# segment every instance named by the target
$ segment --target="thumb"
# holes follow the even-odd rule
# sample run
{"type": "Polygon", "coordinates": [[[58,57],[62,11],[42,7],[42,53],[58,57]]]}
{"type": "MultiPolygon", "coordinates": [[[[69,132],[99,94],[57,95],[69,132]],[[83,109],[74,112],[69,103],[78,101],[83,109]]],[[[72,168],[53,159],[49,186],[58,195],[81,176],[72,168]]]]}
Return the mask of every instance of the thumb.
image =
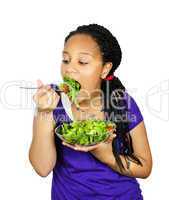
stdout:
{"type": "Polygon", "coordinates": [[[104,142],[109,143],[113,141],[113,140],[116,136],[116,134],[112,134],[114,133],[110,134],[110,135],[106,141],[104,142]]]}
{"type": "Polygon", "coordinates": [[[40,87],[44,86],[43,82],[39,79],[37,79],[37,86],[40,87]]]}

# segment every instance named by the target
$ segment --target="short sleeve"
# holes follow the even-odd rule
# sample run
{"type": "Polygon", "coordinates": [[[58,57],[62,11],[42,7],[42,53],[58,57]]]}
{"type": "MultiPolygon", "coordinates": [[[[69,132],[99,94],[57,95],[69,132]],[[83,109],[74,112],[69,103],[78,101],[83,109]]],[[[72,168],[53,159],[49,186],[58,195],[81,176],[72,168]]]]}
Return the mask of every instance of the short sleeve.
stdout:
{"type": "Polygon", "coordinates": [[[144,120],[143,117],[143,116],[139,107],[137,104],[137,103],[133,97],[130,95],[128,94],[126,95],[127,99],[127,103],[128,113],[127,111],[128,115],[128,118],[130,122],[129,125],[129,131],[135,127],[142,121],[144,120]]]}

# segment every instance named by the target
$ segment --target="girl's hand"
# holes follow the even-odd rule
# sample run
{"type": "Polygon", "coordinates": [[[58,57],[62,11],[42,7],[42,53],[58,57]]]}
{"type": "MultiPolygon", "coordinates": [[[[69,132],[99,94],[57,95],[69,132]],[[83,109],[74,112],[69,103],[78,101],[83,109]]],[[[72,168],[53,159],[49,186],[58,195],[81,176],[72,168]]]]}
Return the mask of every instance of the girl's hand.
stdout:
{"type": "Polygon", "coordinates": [[[39,89],[37,91],[33,96],[33,99],[36,104],[36,105],[38,109],[38,111],[49,111],[49,112],[55,109],[59,101],[60,97],[51,87],[50,85],[44,85],[41,80],[37,80],[37,85],[39,89]]]}
{"type": "Polygon", "coordinates": [[[113,156],[112,147],[112,143],[113,139],[117,136],[115,135],[117,134],[111,133],[108,139],[105,141],[90,147],[84,147],[80,145],[71,145],[67,143],[63,142],[62,143],[62,144],[71,148],[78,151],[88,152],[89,151],[98,159],[102,162],[104,163],[108,163],[114,158],[113,156]]]}

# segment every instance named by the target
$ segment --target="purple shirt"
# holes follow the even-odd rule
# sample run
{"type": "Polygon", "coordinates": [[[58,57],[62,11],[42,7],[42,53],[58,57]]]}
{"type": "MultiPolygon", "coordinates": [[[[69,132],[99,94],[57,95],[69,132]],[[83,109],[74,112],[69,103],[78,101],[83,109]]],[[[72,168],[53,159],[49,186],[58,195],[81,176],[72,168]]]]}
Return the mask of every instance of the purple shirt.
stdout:
{"type": "MultiPolygon", "coordinates": [[[[62,145],[61,141],[55,134],[55,141],[57,149],[57,161],[53,171],[51,195],[52,200],[143,200],[142,192],[139,184],[136,178],[122,175],[111,168],[97,159],[89,152],[85,152],[77,151],[66,146],[62,145]]],[[[130,95],[129,108],[129,113],[133,120],[129,127],[129,130],[133,129],[136,126],[144,119],[134,99],[130,95]]],[[[65,111],[62,103],[61,98],[56,109],[52,112],[57,126],[64,122],[72,122],[72,121],[65,111]]]]}

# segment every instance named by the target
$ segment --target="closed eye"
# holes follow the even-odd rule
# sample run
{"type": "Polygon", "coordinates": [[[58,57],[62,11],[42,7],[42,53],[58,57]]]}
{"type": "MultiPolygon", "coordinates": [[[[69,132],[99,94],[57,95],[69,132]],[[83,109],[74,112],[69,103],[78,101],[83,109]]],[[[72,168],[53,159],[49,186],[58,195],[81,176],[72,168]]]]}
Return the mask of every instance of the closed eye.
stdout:
{"type": "Polygon", "coordinates": [[[79,63],[83,65],[87,64],[89,63],[79,61],[79,63]]]}
{"type": "Polygon", "coordinates": [[[62,60],[63,63],[68,64],[69,61],[67,60],[62,60]]]}
{"type": "MultiPolygon", "coordinates": [[[[88,64],[89,63],[80,61],[78,62],[82,65],[88,64]]],[[[62,60],[63,63],[68,64],[70,62],[67,60],[62,60]]]]}

